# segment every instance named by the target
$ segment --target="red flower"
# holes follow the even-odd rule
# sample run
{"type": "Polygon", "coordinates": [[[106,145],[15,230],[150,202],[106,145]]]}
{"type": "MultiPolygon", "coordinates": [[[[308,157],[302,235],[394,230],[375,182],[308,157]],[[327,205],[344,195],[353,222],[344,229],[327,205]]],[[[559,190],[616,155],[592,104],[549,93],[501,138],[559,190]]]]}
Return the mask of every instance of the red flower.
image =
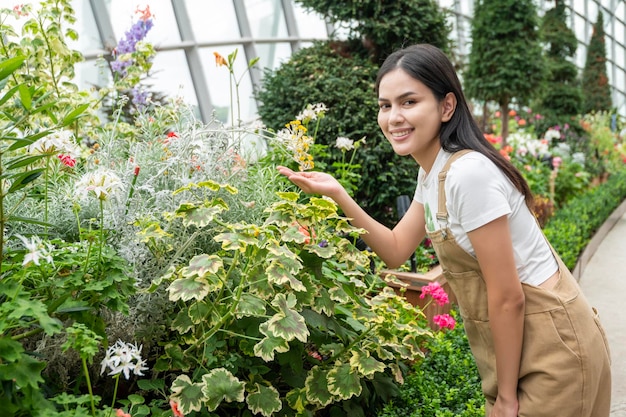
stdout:
{"type": "Polygon", "coordinates": [[[58,157],[63,164],[69,167],[74,167],[76,164],[76,159],[69,155],[63,154],[59,154],[58,157]]]}
{"type": "Polygon", "coordinates": [[[138,5],[134,13],[140,14],[139,19],[145,22],[149,19],[154,17],[154,15],[150,10],[150,6],[146,5],[145,9],[140,9],[138,5]]]}
{"type": "Polygon", "coordinates": [[[180,411],[178,403],[173,400],[170,400],[170,404],[174,417],[184,417],[184,414],[180,411]]]}
{"type": "Polygon", "coordinates": [[[134,171],[134,175],[135,177],[139,175],[140,169],[140,167],[139,166],[135,166],[134,171]]]}

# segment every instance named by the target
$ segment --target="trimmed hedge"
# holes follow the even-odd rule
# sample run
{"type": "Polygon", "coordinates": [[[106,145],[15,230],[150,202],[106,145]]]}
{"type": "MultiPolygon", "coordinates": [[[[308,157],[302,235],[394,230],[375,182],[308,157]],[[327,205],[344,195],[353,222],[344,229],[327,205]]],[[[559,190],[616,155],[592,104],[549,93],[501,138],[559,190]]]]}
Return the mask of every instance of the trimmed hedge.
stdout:
{"type": "Polygon", "coordinates": [[[544,233],[565,264],[570,270],[574,268],[578,259],[594,234],[608,218],[611,214],[626,198],[626,170],[610,175],[607,181],[574,198],[555,212],[554,216],[549,219],[544,229],[544,233]]]}
{"type": "MultiPolygon", "coordinates": [[[[485,401],[482,392],[480,378],[461,321],[458,321],[454,330],[436,333],[434,340],[430,344],[424,360],[416,364],[411,373],[407,376],[404,384],[400,386],[400,395],[385,407],[378,417],[481,417],[485,416],[484,405],[485,401]]],[[[460,320],[459,314],[452,313],[460,320]]]]}

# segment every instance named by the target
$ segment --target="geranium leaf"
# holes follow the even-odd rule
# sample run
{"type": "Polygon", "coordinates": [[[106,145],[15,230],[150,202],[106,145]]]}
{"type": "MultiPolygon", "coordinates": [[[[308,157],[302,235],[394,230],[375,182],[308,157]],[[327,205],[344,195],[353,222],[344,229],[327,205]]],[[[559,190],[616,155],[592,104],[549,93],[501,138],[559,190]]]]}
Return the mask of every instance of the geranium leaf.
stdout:
{"type": "Polygon", "coordinates": [[[175,330],[181,334],[185,333],[192,329],[194,325],[187,313],[189,311],[186,309],[182,309],[184,310],[179,311],[174,320],[172,321],[171,326],[172,329],[175,330]]]}
{"type": "Polygon", "coordinates": [[[307,245],[306,248],[307,251],[313,253],[322,258],[328,259],[334,256],[337,252],[336,247],[333,245],[328,244],[322,247],[318,245],[307,245]]]}
{"type": "Polygon", "coordinates": [[[203,397],[200,384],[193,383],[187,375],[179,375],[173,382],[171,387],[172,395],[172,400],[178,403],[179,409],[183,414],[187,414],[193,411],[200,411],[203,401],[203,397]]]}
{"type": "Polygon", "coordinates": [[[294,291],[306,291],[306,288],[301,281],[296,278],[294,274],[293,268],[298,267],[302,268],[302,265],[294,261],[288,262],[292,265],[287,265],[274,259],[266,269],[269,284],[281,286],[288,284],[294,291]]]}
{"type": "Polygon", "coordinates": [[[248,234],[234,232],[230,233],[221,233],[214,237],[214,241],[222,243],[222,248],[225,250],[236,250],[245,251],[247,245],[253,245],[257,243],[257,240],[248,234]]]}
{"type": "Polygon", "coordinates": [[[223,368],[217,368],[202,376],[202,392],[204,395],[209,411],[214,411],[222,401],[233,402],[243,402],[245,389],[244,384],[240,381],[230,372],[223,368]]]}
{"type": "Polygon", "coordinates": [[[179,278],[172,282],[168,288],[169,294],[169,300],[174,302],[179,300],[186,301],[193,299],[201,300],[208,294],[211,288],[207,280],[197,277],[192,278],[179,278]]]}
{"type": "Polygon", "coordinates": [[[307,400],[312,403],[319,404],[322,406],[326,406],[335,400],[335,396],[329,392],[327,377],[328,371],[324,370],[317,366],[314,366],[309,373],[305,381],[306,395],[307,400]]]}
{"type": "Polygon", "coordinates": [[[348,364],[339,364],[328,372],[328,390],[341,399],[348,399],[354,396],[360,395],[362,388],[358,372],[348,364]]]}
{"type": "Polygon", "coordinates": [[[360,351],[355,351],[350,359],[350,364],[353,369],[357,369],[362,375],[367,376],[371,375],[377,372],[384,372],[386,367],[383,363],[370,356],[367,350],[364,355],[360,351]]]}
{"type": "Polygon", "coordinates": [[[287,401],[288,405],[298,413],[302,413],[305,409],[305,408],[308,403],[306,396],[306,388],[295,388],[287,393],[285,397],[287,401]]]}
{"type": "Polygon", "coordinates": [[[320,314],[324,314],[330,317],[334,314],[334,310],[335,302],[331,298],[326,288],[321,288],[318,292],[317,296],[315,298],[312,306],[313,310],[320,314]]]}
{"type": "Polygon", "coordinates": [[[183,271],[183,276],[188,277],[195,275],[200,277],[204,277],[208,273],[215,274],[223,265],[222,259],[218,256],[214,255],[201,254],[193,257],[189,262],[189,266],[183,271]]]}
{"type": "Polygon", "coordinates": [[[235,314],[238,319],[247,316],[258,317],[262,316],[266,314],[265,301],[251,294],[243,294],[236,308],[235,314]]]}
{"type": "Polygon", "coordinates": [[[0,356],[3,362],[13,362],[18,360],[24,350],[22,344],[14,340],[10,337],[2,336],[0,339],[0,356]]]}
{"type": "Polygon", "coordinates": [[[268,329],[273,335],[283,338],[287,341],[293,340],[295,338],[303,342],[307,341],[309,334],[309,332],[304,319],[297,311],[286,308],[281,311],[268,320],[268,329]]]}
{"type": "Polygon", "coordinates": [[[41,301],[32,299],[26,299],[22,297],[14,299],[13,308],[8,315],[8,319],[19,319],[23,317],[31,317],[36,319],[47,335],[51,335],[60,331],[63,327],[59,320],[48,315],[47,308],[41,301]]]}
{"type": "Polygon", "coordinates": [[[191,208],[181,212],[179,212],[180,209],[176,211],[177,215],[182,216],[183,218],[183,224],[186,226],[194,225],[195,226],[201,228],[206,226],[212,222],[216,215],[223,211],[223,207],[216,206],[210,207],[203,206],[199,207],[191,208]]]}
{"type": "Polygon", "coordinates": [[[28,355],[21,355],[17,361],[0,365],[0,373],[4,375],[9,375],[11,379],[15,381],[16,385],[24,388],[29,386],[36,390],[42,388],[38,385],[45,383],[44,379],[40,376],[42,371],[46,366],[46,363],[37,360],[28,355]]]}
{"type": "Polygon", "coordinates": [[[246,401],[252,413],[256,414],[261,413],[263,416],[268,417],[272,415],[272,414],[281,410],[282,406],[278,391],[272,386],[267,387],[257,383],[254,391],[247,396],[246,401]]]}
{"type": "Polygon", "coordinates": [[[255,345],[253,349],[255,356],[259,357],[268,362],[274,359],[274,352],[283,353],[289,351],[289,345],[285,339],[276,337],[272,335],[268,328],[268,323],[266,322],[259,327],[260,332],[266,336],[259,342],[255,345]]]}
{"type": "Polygon", "coordinates": [[[285,242],[294,242],[300,244],[310,241],[310,236],[303,233],[301,228],[297,225],[289,227],[281,236],[281,240],[285,242]]]}

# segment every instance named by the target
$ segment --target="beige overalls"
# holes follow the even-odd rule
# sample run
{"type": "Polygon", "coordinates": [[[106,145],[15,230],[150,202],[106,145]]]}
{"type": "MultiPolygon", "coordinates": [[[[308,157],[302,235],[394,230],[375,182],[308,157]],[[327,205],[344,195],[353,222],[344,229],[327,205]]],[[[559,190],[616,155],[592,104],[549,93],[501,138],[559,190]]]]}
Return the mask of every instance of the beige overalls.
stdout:
{"type": "MultiPolygon", "coordinates": [[[[610,412],[611,383],[609,350],[606,338],[595,311],[588,303],[574,278],[557,254],[552,250],[559,264],[560,275],[557,284],[550,290],[522,283],[525,296],[525,315],[522,354],[518,385],[519,417],[608,417],[610,412]]],[[[446,278],[457,299],[466,332],[482,381],[482,387],[486,400],[486,416],[489,414],[498,394],[494,347],[489,321],[486,286],[477,259],[458,245],[448,226],[429,234],[446,278]]],[[[451,156],[439,175],[438,221],[447,223],[446,198],[444,188],[446,175],[453,161],[467,151],[460,151],[451,156]]]]}

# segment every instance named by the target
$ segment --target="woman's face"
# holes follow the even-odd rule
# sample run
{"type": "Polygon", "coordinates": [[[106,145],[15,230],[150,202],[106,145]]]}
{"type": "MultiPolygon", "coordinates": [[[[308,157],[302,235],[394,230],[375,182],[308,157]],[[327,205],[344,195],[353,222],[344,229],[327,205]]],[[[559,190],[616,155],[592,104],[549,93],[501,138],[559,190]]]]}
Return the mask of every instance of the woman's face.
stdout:
{"type": "Polygon", "coordinates": [[[379,101],[378,123],[383,133],[398,155],[412,155],[420,165],[427,165],[432,164],[440,148],[439,139],[439,134],[442,122],[450,119],[446,116],[445,101],[439,102],[430,89],[398,67],[382,77],[379,86],[379,101]]]}

